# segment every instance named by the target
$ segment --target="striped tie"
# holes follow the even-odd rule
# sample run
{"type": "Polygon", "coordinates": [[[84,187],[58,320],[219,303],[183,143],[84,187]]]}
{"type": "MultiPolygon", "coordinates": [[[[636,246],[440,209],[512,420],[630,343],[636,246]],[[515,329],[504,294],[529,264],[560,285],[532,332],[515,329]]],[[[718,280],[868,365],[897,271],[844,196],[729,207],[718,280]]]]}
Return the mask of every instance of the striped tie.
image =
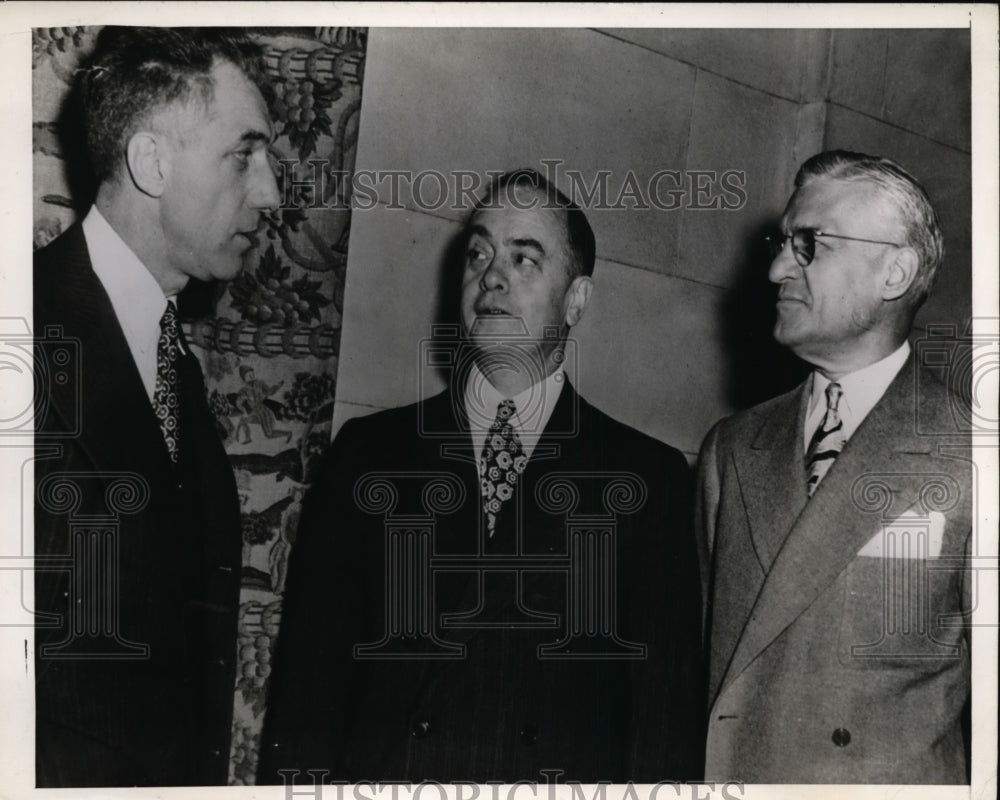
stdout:
{"type": "Polygon", "coordinates": [[[813,436],[806,454],[807,472],[807,490],[809,497],[813,495],[820,481],[830,469],[834,460],[844,447],[845,439],[842,430],[842,423],[838,410],[838,405],[843,391],[839,383],[829,383],[826,391],[827,411],[820,425],[813,436]]]}

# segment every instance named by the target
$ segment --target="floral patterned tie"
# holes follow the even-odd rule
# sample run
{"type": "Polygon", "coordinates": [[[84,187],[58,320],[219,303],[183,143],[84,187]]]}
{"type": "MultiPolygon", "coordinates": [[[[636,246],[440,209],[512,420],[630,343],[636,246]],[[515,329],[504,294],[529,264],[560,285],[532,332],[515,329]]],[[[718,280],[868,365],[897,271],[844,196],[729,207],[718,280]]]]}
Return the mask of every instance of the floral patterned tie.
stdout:
{"type": "Polygon", "coordinates": [[[519,437],[510,420],[517,411],[513,400],[505,399],[499,403],[495,420],[489,430],[479,464],[483,508],[486,518],[488,536],[492,538],[496,528],[498,515],[503,503],[511,498],[519,476],[523,473],[527,463],[519,437]]]}
{"type": "Polygon", "coordinates": [[[813,495],[820,481],[831,467],[834,460],[844,447],[845,439],[842,429],[842,423],[838,410],[838,405],[843,393],[840,384],[835,382],[829,384],[826,390],[827,411],[820,425],[813,436],[807,452],[807,490],[809,497],[813,495]]]}
{"type": "Polygon", "coordinates": [[[178,366],[181,355],[179,327],[176,310],[173,303],[168,302],[167,307],[160,321],[161,334],[158,341],[156,382],[153,400],[153,407],[168,449],[171,460],[174,464],[178,462],[180,429],[179,412],[179,389],[178,366]]]}

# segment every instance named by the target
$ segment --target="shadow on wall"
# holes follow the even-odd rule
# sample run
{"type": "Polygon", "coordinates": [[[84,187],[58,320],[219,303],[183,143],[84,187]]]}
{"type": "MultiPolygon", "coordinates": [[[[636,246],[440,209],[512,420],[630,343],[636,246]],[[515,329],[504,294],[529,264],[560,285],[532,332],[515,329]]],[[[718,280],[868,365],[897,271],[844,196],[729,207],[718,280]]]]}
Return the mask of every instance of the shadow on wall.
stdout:
{"type": "MultiPolygon", "coordinates": [[[[438,267],[435,277],[437,284],[433,322],[433,346],[440,352],[442,347],[455,348],[459,343],[461,324],[460,304],[467,237],[464,228],[455,233],[448,241],[438,267]]],[[[454,375],[457,363],[453,360],[446,363],[430,364],[422,365],[433,371],[441,381],[448,383],[454,375]]]]}
{"type": "Polygon", "coordinates": [[[775,342],[772,334],[775,318],[775,302],[777,287],[767,279],[770,260],[766,236],[779,233],[776,220],[759,226],[745,242],[743,263],[734,271],[738,279],[727,291],[723,304],[723,317],[721,324],[724,345],[728,360],[727,370],[726,402],[736,410],[745,409],[790,390],[799,384],[809,374],[809,367],[790,352],[775,342]]]}
{"type": "MultiPolygon", "coordinates": [[[[70,203],[78,218],[82,219],[94,201],[97,192],[98,184],[90,165],[86,142],[81,86],[77,79],[71,86],[60,108],[56,121],[56,130],[70,203]]],[[[87,69],[92,57],[88,56],[81,64],[81,70],[87,69]]]]}

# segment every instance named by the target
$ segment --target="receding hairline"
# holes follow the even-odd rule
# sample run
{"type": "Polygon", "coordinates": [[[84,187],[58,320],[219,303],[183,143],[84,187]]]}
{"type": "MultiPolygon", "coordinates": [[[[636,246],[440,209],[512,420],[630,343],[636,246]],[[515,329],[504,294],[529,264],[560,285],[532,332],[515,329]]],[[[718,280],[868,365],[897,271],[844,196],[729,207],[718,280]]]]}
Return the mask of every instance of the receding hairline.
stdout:
{"type": "Polygon", "coordinates": [[[230,144],[261,142],[269,143],[273,137],[273,132],[266,108],[266,102],[259,88],[239,65],[225,56],[215,55],[211,66],[207,72],[189,78],[189,91],[185,94],[157,104],[147,110],[143,117],[133,124],[133,134],[146,130],[169,137],[185,147],[195,141],[202,132],[204,125],[217,117],[216,105],[219,71],[228,68],[253,92],[257,94],[261,100],[265,125],[263,129],[248,125],[230,144]],[[157,124],[157,118],[168,117],[176,124],[168,125],[157,124]],[[193,118],[184,119],[193,113],[193,118]]]}

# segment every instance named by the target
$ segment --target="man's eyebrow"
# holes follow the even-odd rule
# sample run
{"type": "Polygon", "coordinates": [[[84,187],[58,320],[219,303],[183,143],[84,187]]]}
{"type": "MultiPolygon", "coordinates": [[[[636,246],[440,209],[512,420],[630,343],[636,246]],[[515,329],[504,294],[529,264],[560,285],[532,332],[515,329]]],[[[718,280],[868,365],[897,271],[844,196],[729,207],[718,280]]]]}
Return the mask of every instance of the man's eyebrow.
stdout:
{"type": "Polygon", "coordinates": [[[521,238],[517,238],[509,240],[511,245],[518,247],[528,247],[536,250],[544,255],[546,251],[542,244],[536,239],[529,237],[525,237],[521,238]]]}
{"type": "Polygon", "coordinates": [[[247,130],[240,136],[238,140],[240,144],[246,144],[260,142],[267,144],[271,143],[272,137],[268,132],[257,130],[247,130]]]}
{"type": "Polygon", "coordinates": [[[274,141],[277,137],[266,131],[259,130],[255,128],[250,128],[242,132],[232,145],[235,148],[250,144],[255,144],[259,143],[267,145],[274,141]]]}
{"type": "MultiPolygon", "coordinates": [[[[514,247],[529,248],[536,250],[543,255],[547,252],[541,242],[531,237],[521,237],[506,240],[507,244],[514,247]]],[[[477,235],[492,242],[492,236],[487,228],[479,224],[471,224],[467,230],[467,238],[477,235]]]]}

